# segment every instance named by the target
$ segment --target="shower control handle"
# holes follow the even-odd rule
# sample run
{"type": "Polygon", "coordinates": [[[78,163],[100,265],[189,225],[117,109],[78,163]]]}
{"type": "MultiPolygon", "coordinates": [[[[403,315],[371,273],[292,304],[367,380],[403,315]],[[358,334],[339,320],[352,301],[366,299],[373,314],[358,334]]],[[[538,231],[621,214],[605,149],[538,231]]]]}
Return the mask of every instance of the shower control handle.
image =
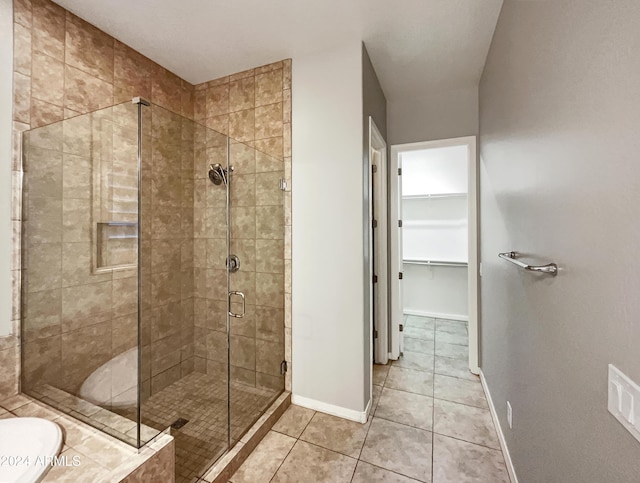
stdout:
{"type": "Polygon", "coordinates": [[[229,316],[236,318],[243,318],[245,314],[246,302],[245,295],[243,292],[237,291],[230,291],[229,294],[229,313],[228,311],[229,316]],[[240,314],[236,314],[231,311],[231,298],[235,295],[240,296],[242,300],[242,313],[240,314]]]}

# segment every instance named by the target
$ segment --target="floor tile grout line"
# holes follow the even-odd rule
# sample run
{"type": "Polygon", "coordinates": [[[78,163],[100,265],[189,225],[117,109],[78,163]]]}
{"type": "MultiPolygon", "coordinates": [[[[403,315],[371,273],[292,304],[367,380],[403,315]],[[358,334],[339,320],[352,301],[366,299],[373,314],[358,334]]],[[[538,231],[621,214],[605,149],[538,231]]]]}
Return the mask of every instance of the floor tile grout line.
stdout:
{"type": "Polygon", "coordinates": [[[388,363],[388,364],[384,366],[388,366],[389,369],[387,370],[383,380],[382,383],[383,388],[388,378],[389,373],[392,366],[393,365],[388,363]]]}
{"type": "Polygon", "coordinates": [[[314,413],[307,423],[305,425],[303,429],[300,433],[300,435],[296,438],[299,439],[300,439],[302,435],[318,413],[318,411],[314,411],[314,413]]]}
{"type": "MultiPolygon", "coordinates": [[[[435,363],[435,357],[445,358],[449,360],[466,362],[467,360],[468,359],[463,359],[447,357],[448,356],[442,356],[438,354],[413,352],[414,353],[429,356],[429,355],[434,356],[434,365],[435,363]]],[[[426,371],[427,370],[403,366],[397,365],[398,364],[394,365],[393,363],[389,366],[392,367],[398,367],[411,369],[418,370],[426,371]]],[[[412,351],[408,351],[406,352],[410,352],[412,351]]],[[[454,377],[456,376],[452,376],[450,377],[454,377]]]]}
{"type": "Polygon", "coordinates": [[[432,424],[432,429],[427,429],[417,426],[410,424],[404,423],[384,417],[380,416],[374,416],[375,418],[383,420],[389,422],[397,424],[411,428],[420,430],[422,431],[433,432],[433,426],[432,424]]]}
{"type": "MultiPolygon", "coordinates": [[[[477,406],[470,404],[443,398],[441,397],[436,397],[434,391],[433,393],[434,395],[432,395],[410,391],[389,386],[382,386],[382,387],[411,394],[421,395],[427,397],[431,397],[431,398],[443,401],[462,405],[478,409],[489,410],[488,408],[477,406]]],[[[467,381],[468,380],[457,378],[463,381],[467,381]]],[[[444,376],[449,377],[455,378],[454,376],[444,376]]],[[[436,375],[442,376],[440,373],[436,375]]],[[[425,370],[421,372],[426,372],[425,370]]],[[[467,382],[472,382],[471,380],[467,382]]],[[[435,385],[434,388],[435,391],[435,385]]]]}
{"type": "MultiPolygon", "coordinates": [[[[313,419],[317,413],[315,410],[314,413],[307,423],[305,425],[303,429],[300,433],[298,437],[295,438],[296,440],[282,461],[278,466],[278,467],[269,481],[271,482],[278,472],[286,460],[289,456],[295,446],[300,441],[300,438],[313,419]]],[[[279,434],[285,434],[280,432],[279,432],[279,434]]],[[[284,416],[284,412],[281,417],[284,416]]],[[[284,435],[291,437],[290,435],[284,435]]],[[[305,442],[304,440],[301,441],[305,442]]]]}
{"type": "MultiPolygon", "coordinates": [[[[359,460],[385,470],[390,471],[394,473],[408,478],[416,479],[407,475],[387,469],[369,462],[360,459],[360,456],[358,460],[359,460]]],[[[379,406],[380,400],[378,400],[378,405],[375,412],[371,416],[371,423],[367,432],[360,455],[361,457],[365,444],[366,446],[366,439],[373,423],[373,419],[378,416],[374,416],[378,406],[379,406]]],[[[386,378],[385,380],[385,384],[383,384],[380,396],[380,399],[385,388],[393,390],[395,389],[387,386],[386,385],[386,378]]],[[[396,422],[383,418],[379,418],[394,423],[396,422]]],[[[420,428],[414,427],[414,429],[419,429],[424,431],[428,431],[420,428]]],[[[433,432],[431,431],[432,444],[433,442],[433,432]]],[[[430,397],[427,395],[418,394],[424,397],[430,397]]],[[[413,427],[409,425],[405,425],[403,426],[413,427]]],[[[433,451],[433,443],[432,445],[432,453],[433,451]]],[[[409,393],[412,394],[416,394],[418,393],[409,393]]],[[[433,424],[433,418],[432,420],[432,426],[433,424]]],[[[401,422],[396,424],[402,424],[401,422]]],[[[404,391],[408,393],[410,392],[404,391]]],[[[433,462],[433,456],[432,459],[433,462]]]]}
{"type": "MultiPolygon", "coordinates": [[[[502,451],[493,447],[472,441],[467,440],[460,437],[453,436],[448,434],[436,431],[433,427],[435,420],[433,419],[432,429],[427,429],[389,419],[384,417],[378,416],[373,417],[380,419],[396,424],[414,429],[416,429],[434,434],[435,435],[443,436],[447,437],[478,446],[498,451],[502,451]]],[[[432,417],[435,418],[435,413],[432,417]]],[[[432,410],[434,414],[434,412],[436,411],[432,410]]]]}
{"type": "Polygon", "coordinates": [[[457,404],[467,407],[471,408],[478,409],[485,411],[490,411],[488,408],[476,406],[469,404],[456,401],[453,401],[448,399],[444,399],[440,397],[435,397],[433,398],[435,402],[435,400],[442,401],[450,403],[457,404]]]}
{"type": "Polygon", "coordinates": [[[349,458],[356,461],[359,461],[359,457],[356,457],[350,456],[340,452],[333,449],[327,448],[317,443],[311,442],[304,440],[300,439],[296,442],[301,442],[324,450],[329,451],[338,455],[349,458]]]}
{"type": "MultiPolygon", "coordinates": [[[[296,439],[296,440],[287,453],[278,466],[269,480],[271,483],[275,477],[278,472],[284,463],[291,453],[296,444],[298,443],[299,439],[296,439]]],[[[254,450],[255,452],[255,447],[254,450]]],[[[240,469],[239,467],[238,470],[240,469]]]]}
{"type": "MultiPolygon", "coordinates": [[[[380,402],[384,388],[384,386],[382,386],[378,400],[375,408],[372,408],[372,412],[370,414],[368,419],[371,419],[364,424],[370,423],[366,431],[363,441],[362,445],[358,454],[358,460],[359,462],[369,433],[370,432],[374,417],[380,402]]],[[[352,481],[355,474],[355,470],[354,469],[354,474],[351,479],[352,481]]],[[[373,403],[373,395],[372,397],[372,405],[373,403]]]]}
{"type": "Polygon", "coordinates": [[[449,438],[452,439],[477,446],[502,453],[502,449],[496,448],[475,442],[466,440],[459,437],[453,436],[446,434],[434,431],[433,430],[433,434],[436,435],[449,438]]]}
{"type": "MultiPolygon", "coordinates": [[[[472,379],[466,379],[463,377],[456,376],[448,374],[441,374],[443,373],[436,371],[438,370],[431,370],[413,367],[402,366],[398,365],[391,366],[393,367],[397,367],[403,369],[409,369],[422,372],[430,372],[439,375],[447,376],[449,377],[470,381],[472,381],[472,379]]],[[[473,373],[469,372],[469,373],[474,375],[475,379],[477,377],[479,382],[479,376],[475,376],[473,373]]],[[[373,385],[378,385],[379,387],[379,384],[375,384],[373,385]]]]}
{"type": "Polygon", "coordinates": [[[403,477],[406,478],[423,483],[427,483],[423,481],[425,480],[420,480],[412,476],[407,475],[398,471],[389,469],[374,463],[364,460],[357,460],[359,461],[383,470],[403,477]]]}
{"type": "Polygon", "coordinates": [[[383,386],[383,388],[391,389],[411,394],[421,395],[426,397],[430,397],[433,398],[433,396],[428,394],[421,393],[399,389],[394,387],[388,386],[383,386]]]}

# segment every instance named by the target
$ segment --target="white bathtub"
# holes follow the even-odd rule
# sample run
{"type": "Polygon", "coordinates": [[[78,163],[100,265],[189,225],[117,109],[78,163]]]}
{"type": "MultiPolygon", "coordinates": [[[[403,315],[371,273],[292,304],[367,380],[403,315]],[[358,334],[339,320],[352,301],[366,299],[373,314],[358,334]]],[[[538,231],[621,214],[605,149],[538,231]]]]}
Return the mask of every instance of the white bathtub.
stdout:
{"type": "Polygon", "coordinates": [[[57,456],[61,449],[63,440],[61,428],[53,422],[42,418],[18,417],[0,420],[0,483],[32,483],[39,482],[51,467],[53,457],[57,456]]]}
{"type": "Polygon", "coordinates": [[[125,408],[137,406],[138,364],[138,348],[134,347],[108,361],[97,369],[86,378],[81,387],[79,397],[98,406],[109,405],[114,408],[125,408]]]}

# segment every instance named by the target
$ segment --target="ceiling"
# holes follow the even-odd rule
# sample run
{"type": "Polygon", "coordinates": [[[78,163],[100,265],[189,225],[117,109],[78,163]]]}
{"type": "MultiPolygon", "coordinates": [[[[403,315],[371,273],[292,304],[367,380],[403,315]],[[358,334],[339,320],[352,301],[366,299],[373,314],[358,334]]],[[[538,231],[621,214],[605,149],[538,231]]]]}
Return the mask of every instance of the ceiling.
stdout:
{"type": "Polygon", "coordinates": [[[60,5],[132,47],[188,81],[195,84],[282,59],[320,51],[352,41],[364,40],[388,101],[408,100],[425,96],[437,90],[470,87],[478,84],[503,0],[178,0],[105,0],[101,1],[69,0],[54,0],[60,5]]]}

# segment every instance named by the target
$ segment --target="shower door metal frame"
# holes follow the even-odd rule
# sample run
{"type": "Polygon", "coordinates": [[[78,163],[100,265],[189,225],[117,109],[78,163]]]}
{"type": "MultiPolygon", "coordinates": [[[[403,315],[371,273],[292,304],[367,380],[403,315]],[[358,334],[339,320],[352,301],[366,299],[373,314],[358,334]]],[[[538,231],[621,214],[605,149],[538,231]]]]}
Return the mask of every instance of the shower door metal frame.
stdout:
{"type": "Polygon", "coordinates": [[[227,451],[231,450],[231,357],[230,336],[231,324],[230,326],[231,314],[231,294],[230,290],[231,286],[231,276],[230,264],[228,263],[230,255],[231,231],[230,191],[231,187],[231,175],[232,169],[230,166],[230,145],[229,138],[227,135],[226,142],[226,156],[227,162],[226,171],[227,173],[225,186],[226,194],[226,261],[225,265],[227,278],[227,285],[226,290],[227,294],[226,329],[227,357],[227,451]]]}
{"type": "Polygon", "coordinates": [[[142,267],[141,263],[142,245],[142,232],[141,228],[142,218],[142,115],[142,107],[150,107],[150,102],[140,97],[134,97],[131,102],[137,105],[137,135],[138,139],[137,154],[137,185],[138,189],[137,198],[138,207],[137,222],[137,325],[137,339],[138,349],[137,360],[138,368],[137,375],[138,379],[137,384],[137,447],[141,449],[141,436],[142,414],[141,410],[142,398],[141,394],[142,386],[142,312],[142,267]]]}

